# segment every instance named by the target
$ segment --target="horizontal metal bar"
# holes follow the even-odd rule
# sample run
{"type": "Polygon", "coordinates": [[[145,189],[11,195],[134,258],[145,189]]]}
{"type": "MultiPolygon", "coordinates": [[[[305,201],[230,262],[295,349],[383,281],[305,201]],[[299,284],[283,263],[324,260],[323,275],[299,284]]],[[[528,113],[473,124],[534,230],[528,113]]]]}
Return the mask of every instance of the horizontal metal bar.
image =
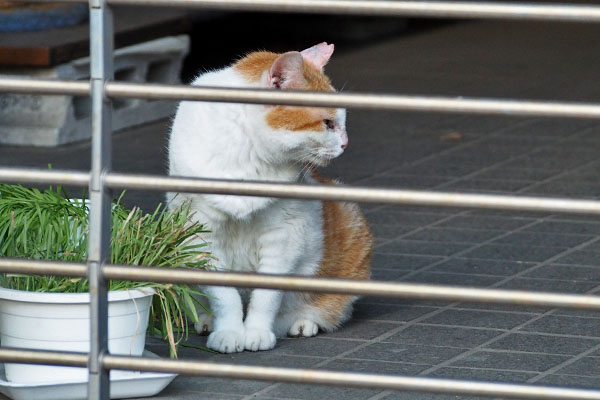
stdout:
{"type": "MultiPolygon", "coordinates": [[[[220,88],[179,85],[168,85],[113,82],[108,82],[106,86],[107,96],[114,97],[224,102],[232,102],[256,104],[275,104],[372,109],[421,112],[460,113],[468,113],[492,115],[562,117],[600,119],[600,104],[547,101],[531,101],[523,100],[447,97],[368,94],[281,91],[237,88],[220,88]]],[[[60,81],[40,79],[0,78],[0,92],[89,95],[89,82],[60,81]]]]}
{"type": "MultiPolygon", "coordinates": [[[[352,187],[340,185],[309,185],[265,182],[221,180],[118,173],[110,173],[105,176],[106,185],[114,189],[134,189],[158,191],[172,191],[269,197],[334,200],[394,204],[493,209],[522,211],[551,212],[571,214],[600,214],[600,201],[501,195],[472,194],[394,189],[383,189],[363,187],[352,187]]],[[[13,183],[36,183],[87,186],[89,182],[89,172],[14,168],[0,168],[0,182],[13,183]]]]}
{"type": "MultiPolygon", "coordinates": [[[[245,288],[258,288],[360,295],[369,296],[419,299],[520,305],[582,309],[600,309],[600,296],[496,289],[392,282],[318,278],[299,276],[206,271],[177,268],[163,268],[139,266],[105,265],[103,269],[104,279],[119,280],[144,281],[162,283],[226,286],[245,288]]],[[[45,275],[86,276],[86,264],[34,260],[0,259],[0,272],[5,273],[9,272],[45,275]]]]}
{"type": "MultiPolygon", "coordinates": [[[[594,22],[600,21],[600,7],[593,5],[516,3],[475,1],[471,2],[457,1],[417,1],[345,0],[299,0],[295,1],[285,0],[107,0],[111,4],[119,4],[180,7],[226,10],[290,12],[384,16],[403,16],[445,18],[459,18],[535,20],[594,22]]],[[[82,2],[85,0],[62,0],[70,2],[82,2]]]]}
{"type": "Polygon", "coordinates": [[[56,261],[49,261],[24,259],[0,258],[0,273],[15,273],[24,274],[47,275],[53,275],[77,277],[87,277],[87,268],[86,264],[80,263],[71,263],[56,261]]]}
{"type": "Polygon", "coordinates": [[[49,365],[59,365],[79,367],[87,367],[88,358],[88,354],[84,353],[73,353],[63,352],[43,351],[14,348],[0,348],[0,362],[31,363],[49,365]]]}
{"type": "Polygon", "coordinates": [[[391,95],[288,91],[279,91],[263,89],[225,88],[180,85],[140,84],[136,83],[108,82],[106,88],[107,96],[114,97],[184,100],[262,104],[306,105],[304,106],[337,107],[405,111],[452,113],[469,113],[499,115],[592,118],[600,118],[600,104],[489,99],[391,95]]]}
{"type": "Polygon", "coordinates": [[[48,170],[28,168],[16,168],[0,167],[0,182],[5,183],[16,183],[23,184],[27,183],[42,184],[52,184],[78,186],[88,186],[90,177],[89,172],[85,172],[64,170],[48,170]]]}
{"type": "Polygon", "coordinates": [[[103,271],[106,279],[143,281],[220,286],[230,286],[244,288],[258,288],[348,294],[369,296],[451,301],[504,304],[583,309],[600,309],[600,296],[562,294],[558,293],[480,288],[393,282],[319,278],[283,275],[204,271],[174,268],[136,267],[113,265],[106,265],[103,271]]]}
{"type": "Polygon", "coordinates": [[[600,201],[501,195],[472,194],[394,189],[384,189],[338,185],[317,185],[225,180],[115,173],[105,175],[105,184],[114,189],[138,189],[143,190],[189,192],[215,194],[225,194],[266,197],[334,200],[396,204],[473,208],[581,214],[600,214],[600,201]]]}
{"type": "Polygon", "coordinates": [[[90,81],[55,80],[17,77],[6,75],[0,77],[0,92],[19,93],[45,94],[50,95],[65,95],[88,96],[90,92],[90,81]]]}
{"type": "MultiPolygon", "coordinates": [[[[432,378],[328,371],[324,370],[269,367],[215,363],[211,362],[172,360],[152,358],[105,355],[100,359],[104,368],[148,372],[156,372],[177,373],[185,375],[222,378],[295,383],[303,383],[360,388],[382,389],[463,395],[546,400],[600,400],[600,391],[584,389],[575,389],[545,386],[472,381],[437,378],[432,378]]],[[[87,367],[88,355],[83,353],[72,353],[6,348],[0,348],[0,362],[33,363],[48,365],[61,365],[79,367],[87,367]]]]}
{"type": "Polygon", "coordinates": [[[520,384],[513,384],[432,378],[329,371],[318,369],[301,369],[228,364],[208,362],[172,360],[149,358],[107,355],[102,358],[104,367],[110,369],[122,369],[140,371],[169,372],[195,376],[281,382],[338,386],[358,388],[383,389],[464,395],[543,400],[600,400],[600,391],[520,384]]]}

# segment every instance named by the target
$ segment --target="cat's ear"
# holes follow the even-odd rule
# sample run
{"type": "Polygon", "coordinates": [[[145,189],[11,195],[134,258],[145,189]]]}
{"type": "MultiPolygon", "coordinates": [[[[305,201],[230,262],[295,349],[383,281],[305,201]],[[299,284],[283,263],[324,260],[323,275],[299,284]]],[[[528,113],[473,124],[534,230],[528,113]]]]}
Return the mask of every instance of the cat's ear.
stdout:
{"type": "Polygon", "coordinates": [[[326,65],[334,51],[334,44],[328,44],[325,42],[316,45],[302,51],[301,54],[304,59],[312,64],[319,69],[322,69],[326,65]]]}
{"type": "Polygon", "coordinates": [[[282,89],[288,89],[301,88],[305,82],[303,74],[303,56],[298,52],[290,52],[280,55],[274,62],[269,71],[269,86],[272,87],[282,89]]]}

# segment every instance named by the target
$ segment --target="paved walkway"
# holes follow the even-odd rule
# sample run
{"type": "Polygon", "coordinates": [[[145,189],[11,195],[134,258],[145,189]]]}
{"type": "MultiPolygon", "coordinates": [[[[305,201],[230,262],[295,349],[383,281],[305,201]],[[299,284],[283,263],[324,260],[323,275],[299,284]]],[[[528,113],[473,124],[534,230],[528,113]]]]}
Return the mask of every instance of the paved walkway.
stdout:
{"type": "MultiPolygon", "coordinates": [[[[230,355],[211,354],[189,347],[181,349],[182,358],[230,363],[516,382],[600,387],[600,313],[457,303],[383,299],[372,297],[359,300],[353,320],[338,332],[309,339],[282,339],[273,351],[230,355]]],[[[349,151],[326,171],[350,184],[439,190],[599,198],[600,194],[600,123],[593,121],[354,111],[348,114],[349,151]]],[[[477,22],[448,25],[353,49],[341,49],[328,68],[337,86],[356,91],[551,99],[591,101],[600,99],[598,79],[600,28],[588,25],[477,22]]],[[[376,238],[373,279],[382,280],[595,294],[600,288],[600,218],[592,217],[433,208],[365,205],[366,212],[376,238]]],[[[327,399],[444,400],[470,397],[435,395],[200,378],[179,377],[156,399],[327,399]]],[[[167,123],[158,123],[115,135],[115,166],[120,171],[164,173],[167,123]]],[[[55,150],[0,147],[0,164],[88,168],[88,144],[79,144],[55,150]]],[[[161,199],[157,194],[130,193],[128,201],[150,209],[161,199]]],[[[166,356],[166,344],[150,339],[147,349],[166,356]]],[[[188,344],[203,345],[206,338],[193,336],[188,344]]]]}

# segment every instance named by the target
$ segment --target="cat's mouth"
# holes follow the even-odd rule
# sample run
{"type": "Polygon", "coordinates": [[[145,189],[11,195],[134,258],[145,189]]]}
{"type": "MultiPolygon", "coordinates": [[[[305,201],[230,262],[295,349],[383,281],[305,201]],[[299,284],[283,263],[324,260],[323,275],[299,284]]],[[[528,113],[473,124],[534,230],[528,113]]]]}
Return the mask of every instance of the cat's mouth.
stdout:
{"type": "Polygon", "coordinates": [[[322,149],[317,152],[315,157],[314,164],[322,167],[326,166],[334,159],[338,157],[343,153],[343,149],[337,150],[322,149]]]}

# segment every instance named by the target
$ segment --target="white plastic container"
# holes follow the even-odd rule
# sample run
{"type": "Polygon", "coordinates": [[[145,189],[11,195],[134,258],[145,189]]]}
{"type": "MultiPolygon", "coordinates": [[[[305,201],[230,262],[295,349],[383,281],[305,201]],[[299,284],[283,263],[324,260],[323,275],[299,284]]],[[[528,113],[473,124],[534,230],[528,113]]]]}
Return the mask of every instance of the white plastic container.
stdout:
{"type": "MultiPolygon", "coordinates": [[[[44,293],[20,291],[0,288],[0,339],[2,347],[12,347],[42,350],[89,352],[90,346],[89,293],[70,294],[60,293],[44,293]]],[[[109,336],[109,351],[113,354],[141,356],[143,352],[153,289],[140,289],[109,292],[108,326],[109,336]]],[[[84,368],[32,365],[6,363],[5,368],[7,381],[26,384],[49,382],[74,382],[87,380],[88,371],[84,368]]]]}

